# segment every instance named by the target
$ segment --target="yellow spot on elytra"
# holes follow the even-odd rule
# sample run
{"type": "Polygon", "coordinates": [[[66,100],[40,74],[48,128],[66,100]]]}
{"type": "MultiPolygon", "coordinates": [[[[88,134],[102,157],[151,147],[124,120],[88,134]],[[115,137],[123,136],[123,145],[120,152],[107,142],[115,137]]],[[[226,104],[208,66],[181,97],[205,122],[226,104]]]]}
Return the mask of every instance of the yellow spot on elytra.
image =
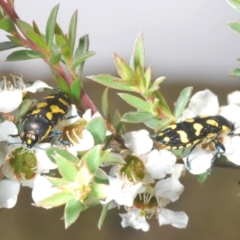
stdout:
{"type": "Polygon", "coordinates": [[[39,102],[41,103],[37,103],[36,106],[38,108],[42,108],[47,106],[49,104],[46,102],[39,102]]]}
{"type": "Polygon", "coordinates": [[[164,139],[164,142],[168,143],[170,140],[170,138],[166,136],[167,137],[164,137],[163,141],[164,139]]]}
{"type": "Polygon", "coordinates": [[[209,119],[205,122],[208,124],[212,126],[218,127],[219,126],[218,122],[217,122],[213,119],[209,119]]]}
{"type": "Polygon", "coordinates": [[[186,119],[185,122],[194,122],[194,119],[186,119]]]}
{"type": "Polygon", "coordinates": [[[52,120],[53,116],[52,112],[48,112],[47,111],[46,116],[48,120],[52,120]]]}
{"type": "Polygon", "coordinates": [[[195,135],[198,136],[200,135],[201,131],[203,128],[203,126],[202,125],[198,123],[194,123],[193,126],[193,127],[195,130],[195,135]]]}
{"type": "Polygon", "coordinates": [[[66,106],[70,106],[69,105],[64,99],[60,98],[59,97],[59,101],[66,106]]]}
{"type": "Polygon", "coordinates": [[[174,125],[170,125],[169,128],[174,129],[178,128],[177,127],[177,125],[175,123],[174,125]]]}
{"type": "Polygon", "coordinates": [[[31,112],[32,115],[38,114],[41,110],[42,109],[37,109],[31,112]]]}
{"type": "Polygon", "coordinates": [[[208,134],[207,135],[207,139],[211,139],[216,137],[218,135],[215,133],[210,133],[208,134]]]}
{"type": "Polygon", "coordinates": [[[186,132],[184,131],[179,130],[179,131],[176,132],[178,133],[182,143],[188,143],[189,141],[188,137],[186,132]]]}
{"type": "Polygon", "coordinates": [[[52,113],[60,113],[65,114],[64,110],[63,110],[56,105],[51,105],[50,108],[52,113]]]}

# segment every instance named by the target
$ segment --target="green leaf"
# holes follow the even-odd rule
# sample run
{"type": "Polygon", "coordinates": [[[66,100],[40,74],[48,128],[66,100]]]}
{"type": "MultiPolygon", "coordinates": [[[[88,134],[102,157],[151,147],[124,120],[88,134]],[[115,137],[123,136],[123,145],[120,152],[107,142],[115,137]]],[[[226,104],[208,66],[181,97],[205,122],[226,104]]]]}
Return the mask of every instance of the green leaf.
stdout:
{"type": "Polygon", "coordinates": [[[26,22],[23,21],[19,19],[16,19],[17,26],[25,33],[28,32],[34,32],[34,30],[32,26],[26,22]]]}
{"type": "Polygon", "coordinates": [[[94,182],[99,183],[107,184],[109,183],[108,179],[107,175],[108,176],[106,172],[103,170],[99,168],[98,168],[96,172],[95,173],[94,178],[94,182]]]}
{"type": "Polygon", "coordinates": [[[36,206],[47,207],[57,207],[62,205],[68,202],[74,198],[76,197],[70,192],[66,190],[64,191],[62,191],[51,196],[37,203],[36,202],[36,206]]]}
{"type": "Polygon", "coordinates": [[[68,44],[70,51],[71,57],[72,55],[74,50],[76,35],[77,24],[78,16],[78,11],[76,10],[73,14],[71,18],[68,32],[68,44]]]}
{"type": "Polygon", "coordinates": [[[104,141],[106,134],[107,129],[106,124],[102,117],[94,117],[96,118],[92,118],[90,122],[89,121],[86,127],[86,129],[93,135],[95,146],[96,144],[100,144],[104,141]]]}
{"type": "Polygon", "coordinates": [[[17,38],[11,35],[6,35],[9,40],[17,45],[22,46],[23,45],[21,41],[22,40],[20,40],[17,38]]]}
{"type": "Polygon", "coordinates": [[[2,51],[10,49],[17,47],[20,47],[18,46],[20,45],[13,42],[7,41],[5,42],[1,42],[0,45],[0,51],[2,51]]]}
{"type": "Polygon", "coordinates": [[[129,65],[121,58],[116,54],[114,54],[114,61],[117,68],[117,71],[119,75],[123,80],[127,80],[127,81],[131,80],[134,81],[135,79],[135,75],[133,71],[129,65]]]}
{"type": "Polygon", "coordinates": [[[41,35],[38,35],[37,33],[30,31],[26,31],[26,34],[29,39],[38,46],[41,50],[46,51],[47,51],[48,47],[45,42],[41,35]]]}
{"type": "Polygon", "coordinates": [[[115,89],[129,91],[133,91],[137,92],[138,90],[138,88],[136,87],[134,82],[130,81],[124,81],[121,79],[115,77],[108,74],[103,74],[99,75],[94,75],[87,77],[89,78],[96,82],[97,82],[105,86],[115,89]]]}
{"type": "Polygon", "coordinates": [[[58,75],[56,75],[56,74],[53,70],[52,72],[60,89],[68,95],[71,95],[71,91],[70,88],[67,83],[65,79],[62,77],[58,75]]]}
{"type": "Polygon", "coordinates": [[[104,204],[102,209],[100,217],[98,223],[98,228],[101,229],[102,227],[108,212],[108,209],[110,205],[110,203],[106,203],[108,204],[104,204]]]}
{"type": "Polygon", "coordinates": [[[108,193],[109,193],[109,185],[105,184],[94,184],[91,186],[91,190],[92,190],[90,194],[90,196],[95,197],[93,198],[101,199],[106,198],[108,193]]]}
{"type": "Polygon", "coordinates": [[[75,79],[74,80],[71,86],[71,96],[73,97],[74,101],[74,102],[79,103],[81,96],[81,76],[80,76],[75,79]]]}
{"type": "Polygon", "coordinates": [[[66,40],[66,36],[57,22],[56,21],[54,33],[57,35],[59,35],[65,38],[66,40]]]}
{"type": "Polygon", "coordinates": [[[173,121],[173,119],[162,119],[164,120],[160,120],[157,125],[155,129],[158,130],[156,131],[162,130],[169,126],[173,121]]]}
{"type": "Polygon", "coordinates": [[[65,38],[59,35],[55,35],[56,43],[61,49],[61,51],[62,55],[66,58],[64,59],[69,59],[71,58],[70,51],[69,47],[65,38]]]}
{"type": "Polygon", "coordinates": [[[233,77],[240,78],[240,68],[235,68],[237,69],[234,69],[228,74],[233,77]]]}
{"type": "Polygon", "coordinates": [[[117,134],[124,134],[125,132],[125,127],[124,123],[120,122],[121,120],[121,115],[118,109],[116,109],[113,116],[113,120],[112,122],[117,134]]]}
{"type": "Polygon", "coordinates": [[[151,81],[152,70],[150,66],[149,69],[148,67],[144,74],[144,78],[143,76],[144,80],[143,81],[144,87],[144,89],[149,89],[149,88],[151,81]]]}
{"type": "Polygon", "coordinates": [[[144,43],[142,33],[141,31],[137,38],[135,42],[133,54],[131,60],[131,65],[132,69],[136,70],[137,67],[139,67],[141,71],[142,76],[144,72],[145,57],[144,48],[144,43]]]}
{"type": "Polygon", "coordinates": [[[95,52],[91,51],[89,51],[81,55],[79,55],[79,57],[75,59],[73,64],[72,69],[75,69],[79,67],[79,65],[84,63],[84,61],[94,55],[95,55],[95,52]]]}
{"type": "Polygon", "coordinates": [[[54,157],[58,167],[59,172],[63,178],[67,180],[67,181],[74,182],[78,171],[77,170],[76,166],[71,162],[62,156],[58,154],[55,153],[53,156],[54,157]]]}
{"type": "MultiPolygon", "coordinates": [[[[76,50],[74,56],[74,63],[78,59],[83,55],[88,52],[89,46],[89,39],[88,35],[86,35],[82,36],[79,40],[79,42],[76,50]]],[[[75,70],[78,75],[81,76],[84,63],[84,61],[76,67],[74,67],[75,70]]]]}
{"type": "Polygon", "coordinates": [[[46,42],[50,49],[52,48],[54,36],[55,28],[56,24],[56,20],[59,7],[59,4],[53,8],[51,12],[47,21],[46,32],[46,42]]]}
{"type": "Polygon", "coordinates": [[[66,180],[62,178],[52,177],[47,176],[48,181],[55,187],[58,187],[66,183],[66,180]]]}
{"type": "Polygon", "coordinates": [[[41,35],[41,33],[35,21],[33,21],[33,29],[36,34],[41,35]]]}
{"type": "Polygon", "coordinates": [[[130,105],[137,109],[139,109],[145,112],[151,112],[151,109],[148,103],[144,100],[135,96],[125,93],[118,93],[119,96],[130,105]]]}
{"type": "Polygon", "coordinates": [[[109,153],[107,154],[102,158],[101,159],[101,163],[116,164],[125,164],[125,162],[123,158],[119,157],[120,156],[111,152],[107,152],[109,153]]]}
{"type": "Polygon", "coordinates": [[[235,9],[239,12],[240,12],[240,0],[227,0],[228,3],[235,9]]]}
{"type": "Polygon", "coordinates": [[[73,155],[69,152],[63,149],[60,149],[56,147],[51,147],[45,150],[47,155],[52,162],[55,163],[56,163],[54,155],[55,156],[56,154],[60,155],[69,161],[73,163],[77,164],[79,163],[79,159],[75,156],[73,155]]]}
{"type": "Polygon", "coordinates": [[[154,86],[160,87],[158,86],[167,78],[165,77],[161,77],[157,78],[153,83],[153,87],[154,86]]]}
{"type": "Polygon", "coordinates": [[[109,88],[106,88],[103,93],[101,101],[101,107],[103,116],[108,122],[112,122],[110,120],[110,115],[109,100],[109,88]]]}
{"type": "Polygon", "coordinates": [[[126,113],[122,116],[121,121],[131,123],[141,123],[146,121],[147,120],[148,120],[153,117],[153,114],[148,112],[130,112],[126,113]]]}
{"type": "Polygon", "coordinates": [[[174,115],[177,120],[182,114],[182,113],[186,106],[190,98],[193,88],[194,87],[188,87],[184,89],[183,89],[180,94],[177,101],[174,111],[174,115]]]}
{"type": "Polygon", "coordinates": [[[150,119],[145,121],[144,122],[145,125],[150,128],[156,130],[160,120],[158,119],[160,118],[156,118],[154,117],[150,119]]]}
{"type": "Polygon", "coordinates": [[[206,172],[202,174],[196,175],[196,177],[199,183],[202,183],[200,184],[204,183],[209,175],[208,171],[206,171],[206,172]]]}
{"type": "Polygon", "coordinates": [[[27,60],[40,58],[44,58],[46,56],[42,53],[37,51],[29,50],[19,50],[14,52],[9,55],[8,56],[6,60],[9,61],[16,61],[27,60]]]}
{"type": "Polygon", "coordinates": [[[79,201],[74,198],[67,202],[65,207],[64,212],[65,228],[67,228],[77,220],[83,208],[83,204],[79,201]]]}
{"type": "Polygon", "coordinates": [[[51,56],[48,61],[49,64],[53,66],[53,65],[58,64],[61,59],[61,53],[57,53],[52,55],[51,56]]]}
{"type": "Polygon", "coordinates": [[[240,23],[238,22],[231,22],[227,24],[229,25],[228,26],[232,29],[238,33],[240,33],[240,23]]]}
{"type": "Polygon", "coordinates": [[[93,148],[83,155],[82,160],[82,161],[85,160],[89,169],[91,173],[95,173],[97,170],[100,164],[101,148],[101,146],[99,145],[95,146],[93,148]]]}
{"type": "Polygon", "coordinates": [[[7,32],[12,33],[16,31],[16,29],[12,20],[9,16],[6,15],[0,22],[0,29],[1,29],[7,32]]]}

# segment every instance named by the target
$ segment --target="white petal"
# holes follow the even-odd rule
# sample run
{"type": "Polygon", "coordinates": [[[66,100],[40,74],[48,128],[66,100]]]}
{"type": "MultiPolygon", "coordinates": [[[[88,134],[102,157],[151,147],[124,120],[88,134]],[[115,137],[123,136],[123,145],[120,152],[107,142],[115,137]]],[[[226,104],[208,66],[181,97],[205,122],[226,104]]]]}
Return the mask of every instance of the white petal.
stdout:
{"type": "Polygon", "coordinates": [[[148,160],[146,164],[146,168],[148,173],[155,179],[159,179],[163,178],[168,174],[172,173],[174,170],[174,166],[176,161],[176,157],[174,154],[167,150],[162,150],[156,151],[158,150],[154,150],[150,152],[148,160]]]}
{"type": "MultiPolygon", "coordinates": [[[[55,187],[53,187],[51,183],[47,180],[47,178],[43,176],[37,175],[35,179],[34,178],[34,183],[32,193],[32,199],[33,199],[35,203],[40,202],[40,201],[45,199],[56,193],[60,192],[60,190],[55,187]]],[[[45,208],[49,208],[51,207],[47,207],[45,208]]]]}
{"type": "Polygon", "coordinates": [[[178,199],[180,194],[183,192],[184,188],[184,186],[180,183],[178,179],[172,178],[166,178],[168,179],[163,179],[158,181],[155,187],[156,195],[156,196],[165,198],[169,199],[173,202],[177,200],[178,199]]]}
{"type": "Polygon", "coordinates": [[[148,152],[152,149],[153,143],[152,139],[149,136],[149,132],[145,130],[141,130],[139,131],[135,131],[126,133],[123,138],[124,138],[124,142],[126,147],[127,147],[133,152],[138,155],[140,155],[144,154],[148,152]]]}
{"type": "Polygon", "coordinates": [[[41,143],[36,146],[34,151],[35,151],[38,163],[38,173],[47,173],[50,171],[48,170],[56,169],[57,167],[57,165],[50,160],[47,155],[44,149],[51,146],[51,144],[49,143],[41,143]]]}
{"type": "Polygon", "coordinates": [[[213,154],[209,153],[206,151],[200,148],[198,148],[196,147],[191,154],[184,158],[183,159],[183,160],[188,170],[193,174],[201,174],[206,172],[211,166],[212,158],[213,158],[213,154]],[[188,169],[189,166],[188,165],[189,162],[190,166],[190,169],[188,169]],[[188,163],[187,162],[187,161],[188,158],[188,163]]]}
{"type": "Polygon", "coordinates": [[[7,113],[11,112],[18,108],[20,105],[22,101],[22,93],[19,89],[12,91],[4,91],[0,92],[0,112],[7,113]]]}
{"type": "Polygon", "coordinates": [[[0,183],[0,208],[10,208],[14,207],[17,201],[17,199],[20,189],[20,183],[14,181],[8,180],[1,180],[0,183]]]}
{"type": "Polygon", "coordinates": [[[186,227],[188,223],[188,216],[183,212],[176,212],[163,208],[162,208],[159,214],[158,218],[159,224],[160,226],[170,224],[175,227],[178,228],[186,228],[186,227]]]}
{"type": "Polygon", "coordinates": [[[224,117],[228,120],[233,123],[236,129],[234,131],[235,134],[240,133],[240,107],[236,105],[230,104],[232,105],[225,106],[220,108],[220,115],[224,117]]]}
{"type": "Polygon", "coordinates": [[[120,215],[122,219],[121,224],[123,228],[128,227],[128,226],[132,227],[136,229],[141,229],[143,231],[148,231],[150,227],[148,223],[146,222],[146,218],[140,215],[140,210],[135,208],[134,208],[132,210],[124,214],[118,214],[120,215]]]}
{"type": "Polygon", "coordinates": [[[37,91],[42,91],[44,87],[45,88],[53,88],[51,87],[44,82],[40,80],[36,80],[31,86],[26,88],[27,91],[34,93],[37,91]]]}
{"type": "Polygon", "coordinates": [[[183,117],[184,119],[193,117],[192,116],[193,113],[195,116],[200,115],[214,115],[217,113],[219,106],[218,99],[216,95],[209,90],[207,88],[206,90],[200,91],[194,94],[191,98],[189,102],[189,104],[187,108],[189,110],[183,112],[183,117]],[[191,115],[190,113],[191,111],[191,115]]]}
{"type": "Polygon", "coordinates": [[[23,141],[18,137],[14,138],[8,135],[12,134],[13,134],[13,135],[18,133],[18,131],[16,126],[13,122],[7,121],[3,121],[5,122],[0,123],[0,142],[3,141],[7,141],[9,143],[19,143],[23,141]]]}
{"type": "Polygon", "coordinates": [[[232,140],[224,144],[226,150],[224,155],[228,158],[228,160],[234,163],[235,164],[240,165],[240,157],[239,159],[240,153],[240,138],[239,136],[235,136],[230,139],[232,140]]]}
{"type": "Polygon", "coordinates": [[[91,109],[87,109],[83,115],[82,118],[86,120],[88,123],[91,119],[91,109]]]}
{"type": "Polygon", "coordinates": [[[180,177],[185,175],[186,168],[184,164],[175,164],[174,172],[171,174],[171,177],[174,178],[179,179],[180,177]]]}
{"type": "Polygon", "coordinates": [[[229,104],[234,104],[240,106],[240,91],[235,91],[233,92],[229,94],[228,93],[227,99],[229,104]]]}

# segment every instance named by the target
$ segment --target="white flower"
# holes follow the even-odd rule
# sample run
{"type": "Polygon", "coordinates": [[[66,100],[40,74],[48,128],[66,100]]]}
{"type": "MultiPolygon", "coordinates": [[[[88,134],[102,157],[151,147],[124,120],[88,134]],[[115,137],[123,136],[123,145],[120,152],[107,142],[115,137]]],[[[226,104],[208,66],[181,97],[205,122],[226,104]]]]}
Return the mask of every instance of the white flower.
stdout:
{"type": "Polygon", "coordinates": [[[229,94],[228,93],[227,99],[229,104],[234,104],[240,106],[240,91],[235,91],[233,92],[229,94]]]}
{"type": "Polygon", "coordinates": [[[136,229],[140,229],[144,231],[149,231],[149,225],[145,219],[157,215],[158,217],[158,221],[160,226],[168,224],[178,228],[186,228],[188,221],[188,216],[183,212],[174,212],[165,208],[168,203],[176,201],[178,199],[184,188],[177,179],[171,178],[159,180],[154,189],[149,184],[147,187],[145,192],[139,195],[138,200],[134,201],[134,206],[129,209],[127,213],[120,215],[122,219],[122,227],[130,226],[136,229]]]}
{"type": "Polygon", "coordinates": [[[125,146],[129,148],[132,152],[138,155],[140,155],[144,154],[148,152],[152,149],[153,145],[153,141],[152,140],[149,136],[149,132],[145,130],[141,130],[139,131],[135,131],[126,133],[123,138],[124,138],[124,142],[125,146]]]}
{"type": "Polygon", "coordinates": [[[6,76],[0,83],[0,112],[7,113],[11,112],[18,108],[22,102],[22,93],[27,91],[35,93],[37,90],[41,90],[40,91],[44,88],[52,88],[45,83],[39,80],[35,82],[30,86],[26,87],[21,77],[15,76],[12,75],[12,82],[7,81],[6,76]]]}
{"type": "Polygon", "coordinates": [[[133,183],[127,180],[127,178],[124,179],[126,180],[119,178],[121,177],[114,177],[108,176],[109,184],[110,187],[109,194],[106,199],[101,203],[105,204],[112,201],[113,200],[119,205],[124,205],[128,207],[130,207],[133,205],[133,201],[137,194],[143,192],[145,189],[142,184],[141,182],[135,183],[133,183]]]}

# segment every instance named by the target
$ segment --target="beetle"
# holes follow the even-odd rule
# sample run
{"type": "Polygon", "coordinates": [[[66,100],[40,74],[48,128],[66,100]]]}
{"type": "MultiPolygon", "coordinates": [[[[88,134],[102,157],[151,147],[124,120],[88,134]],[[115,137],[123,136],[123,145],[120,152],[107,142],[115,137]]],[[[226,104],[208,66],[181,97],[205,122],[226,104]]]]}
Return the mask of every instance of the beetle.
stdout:
{"type": "MultiPolygon", "coordinates": [[[[213,165],[218,156],[219,153],[223,154],[225,151],[225,146],[217,139],[222,135],[233,135],[235,129],[234,124],[222,116],[218,115],[214,116],[205,116],[201,115],[190,119],[187,119],[181,122],[171,125],[167,128],[162,131],[157,132],[153,137],[159,147],[161,148],[173,150],[191,147],[189,154],[191,153],[198,144],[204,143],[213,142],[217,151],[217,153],[213,156],[211,165],[213,165]]],[[[189,167],[188,158],[187,160],[187,164],[189,167]]]]}
{"type": "Polygon", "coordinates": [[[22,127],[23,131],[21,134],[11,135],[9,136],[15,137],[20,136],[23,143],[25,142],[28,148],[32,148],[35,144],[41,141],[46,138],[50,134],[52,130],[63,117],[67,114],[70,109],[71,105],[71,100],[65,93],[59,92],[47,96],[37,102],[24,117],[22,123],[22,127]]]}

